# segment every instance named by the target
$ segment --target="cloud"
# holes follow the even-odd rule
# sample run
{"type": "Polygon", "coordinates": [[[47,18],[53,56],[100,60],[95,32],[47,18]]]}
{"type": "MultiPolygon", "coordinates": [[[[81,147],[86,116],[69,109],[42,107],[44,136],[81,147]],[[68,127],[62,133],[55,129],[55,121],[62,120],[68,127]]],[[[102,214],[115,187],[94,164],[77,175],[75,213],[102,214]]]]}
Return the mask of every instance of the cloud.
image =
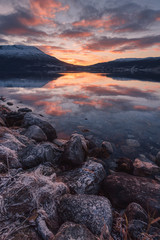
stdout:
{"type": "Polygon", "coordinates": [[[86,30],[75,30],[70,29],[63,31],[59,36],[63,38],[84,38],[89,37],[93,35],[92,33],[86,30]]]}
{"type": "Polygon", "coordinates": [[[85,50],[94,51],[99,51],[110,50],[113,52],[123,52],[127,50],[141,49],[145,49],[149,47],[151,47],[155,45],[159,45],[160,41],[160,35],[156,36],[148,36],[140,38],[124,38],[114,37],[116,38],[107,37],[103,36],[99,38],[92,39],[91,42],[85,45],[83,45],[83,49],[85,50]],[[120,47],[117,49],[115,48],[120,47]]]}

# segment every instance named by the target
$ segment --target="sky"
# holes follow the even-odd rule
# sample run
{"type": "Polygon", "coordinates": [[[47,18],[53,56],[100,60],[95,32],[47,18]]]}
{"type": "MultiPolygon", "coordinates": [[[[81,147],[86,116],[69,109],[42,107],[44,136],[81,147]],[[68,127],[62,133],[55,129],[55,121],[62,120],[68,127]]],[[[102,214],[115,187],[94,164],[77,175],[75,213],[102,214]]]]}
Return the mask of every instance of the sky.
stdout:
{"type": "Polygon", "coordinates": [[[29,45],[37,47],[46,53],[68,63],[83,65],[88,65],[100,62],[104,62],[120,58],[151,57],[160,56],[160,0],[97,0],[8,0],[0,0],[0,45],[15,44],[22,45],[29,45]]]}

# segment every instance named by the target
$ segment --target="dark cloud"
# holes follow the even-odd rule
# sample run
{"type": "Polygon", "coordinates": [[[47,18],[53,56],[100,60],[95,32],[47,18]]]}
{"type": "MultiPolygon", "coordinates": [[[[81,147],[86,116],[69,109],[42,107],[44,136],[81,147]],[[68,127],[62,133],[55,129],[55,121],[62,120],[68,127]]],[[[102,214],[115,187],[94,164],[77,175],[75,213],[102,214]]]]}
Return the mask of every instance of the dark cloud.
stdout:
{"type": "Polygon", "coordinates": [[[0,15],[0,30],[1,34],[8,35],[15,35],[13,34],[20,35],[32,35],[30,36],[39,35],[46,35],[46,33],[44,31],[38,30],[35,28],[29,26],[35,25],[37,21],[36,18],[29,12],[24,11],[26,10],[19,9],[19,11],[18,12],[7,15],[0,15]]]}
{"type": "Polygon", "coordinates": [[[154,45],[160,44],[160,35],[156,36],[148,36],[140,38],[111,38],[103,36],[103,37],[92,39],[93,40],[89,43],[83,46],[83,49],[93,51],[102,51],[108,49],[113,51],[113,52],[130,50],[142,48],[143,49],[150,47],[151,47],[154,45]],[[116,49],[117,47],[121,47],[117,49],[116,49]]]}
{"type": "Polygon", "coordinates": [[[69,38],[84,38],[92,36],[93,34],[89,31],[81,29],[76,29],[72,28],[74,29],[68,29],[64,31],[59,35],[60,37],[69,38]]]}

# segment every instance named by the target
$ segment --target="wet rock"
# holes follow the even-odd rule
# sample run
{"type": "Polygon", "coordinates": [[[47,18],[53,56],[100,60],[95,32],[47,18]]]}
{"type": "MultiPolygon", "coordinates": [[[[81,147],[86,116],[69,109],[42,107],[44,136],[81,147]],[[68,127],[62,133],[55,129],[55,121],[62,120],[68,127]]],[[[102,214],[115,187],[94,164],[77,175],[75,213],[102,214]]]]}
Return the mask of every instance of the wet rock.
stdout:
{"type": "Polygon", "coordinates": [[[133,163],[131,159],[123,157],[123,158],[118,159],[117,162],[118,166],[117,170],[120,171],[128,173],[133,173],[133,163]]]}
{"type": "Polygon", "coordinates": [[[27,113],[27,112],[31,112],[33,111],[29,108],[20,108],[19,107],[18,112],[22,112],[27,113]]]}
{"type": "Polygon", "coordinates": [[[62,173],[60,176],[61,181],[67,184],[71,192],[79,194],[96,194],[99,192],[100,184],[105,177],[106,175],[105,171],[103,167],[100,163],[98,163],[94,162],[90,160],[83,164],[84,165],[80,168],[79,168],[66,172],[62,173]]]}
{"type": "Polygon", "coordinates": [[[102,144],[102,149],[103,149],[110,154],[113,154],[114,150],[113,152],[113,148],[110,142],[104,141],[102,144]]]}
{"type": "Polygon", "coordinates": [[[156,156],[156,162],[159,167],[160,167],[160,151],[159,151],[156,156]]]}
{"type": "Polygon", "coordinates": [[[58,147],[62,147],[66,145],[65,144],[69,141],[66,140],[60,139],[54,139],[53,143],[57,145],[58,147]]]}
{"type": "Polygon", "coordinates": [[[59,163],[59,160],[61,156],[61,152],[58,148],[53,145],[55,144],[48,143],[44,143],[42,144],[34,145],[30,145],[26,148],[24,150],[22,154],[21,159],[22,167],[25,168],[31,168],[36,166],[42,163],[49,162],[53,164],[53,165],[59,163]]]}
{"type": "Polygon", "coordinates": [[[128,146],[133,147],[140,147],[140,145],[138,141],[133,139],[127,139],[126,142],[128,146]]]}
{"type": "Polygon", "coordinates": [[[65,222],[60,228],[58,232],[55,237],[55,240],[70,240],[68,239],[77,240],[96,240],[95,236],[89,231],[85,225],[77,224],[69,222],[65,222]]]}
{"type": "Polygon", "coordinates": [[[35,125],[33,125],[29,127],[25,133],[25,135],[29,138],[31,138],[38,142],[45,141],[47,141],[47,137],[45,133],[43,132],[41,128],[35,125]]]}
{"type": "Polygon", "coordinates": [[[45,118],[35,114],[28,112],[30,113],[26,113],[24,117],[24,124],[26,127],[34,125],[36,125],[41,128],[46,135],[48,140],[51,141],[52,141],[56,138],[57,138],[56,130],[55,129],[50,123],[45,120],[45,118]]]}
{"type": "Polygon", "coordinates": [[[103,189],[104,195],[110,199],[112,204],[117,207],[123,209],[127,207],[129,203],[134,202],[135,202],[141,205],[146,211],[155,212],[156,215],[160,215],[160,186],[159,182],[154,180],[142,177],[133,176],[126,173],[117,173],[107,176],[103,182],[103,189]]]}
{"type": "Polygon", "coordinates": [[[76,165],[80,165],[86,160],[87,148],[86,142],[84,137],[82,135],[78,134],[72,134],[70,139],[65,146],[63,155],[62,156],[62,161],[67,163],[70,164],[76,165]]]}
{"type": "MultiPolygon", "coordinates": [[[[13,150],[12,150],[9,148],[2,145],[0,145],[0,162],[4,164],[6,170],[6,168],[8,169],[13,168],[17,168],[21,167],[21,165],[18,159],[17,153],[13,150]]],[[[1,166],[3,170],[3,166],[1,164],[1,166]]]]}
{"type": "Polygon", "coordinates": [[[144,222],[148,223],[148,218],[147,213],[139,204],[135,203],[130,203],[127,207],[125,211],[125,215],[127,216],[128,223],[129,222],[133,220],[140,220],[144,222]]]}
{"type": "Polygon", "coordinates": [[[11,102],[7,102],[7,105],[12,106],[14,104],[11,102]]]}
{"type": "Polygon", "coordinates": [[[62,197],[60,201],[59,207],[58,209],[60,217],[64,223],[66,221],[71,221],[79,224],[83,224],[93,233],[97,235],[100,235],[103,227],[104,227],[104,225],[108,226],[109,230],[111,230],[112,222],[112,212],[111,205],[108,199],[103,197],[92,195],[73,195],[67,194],[62,197]]]}
{"type": "Polygon", "coordinates": [[[160,166],[159,168],[156,164],[145,158],[137,158],[134,160],[133,167],[134,165],[134,170],[133,174],[139,176],[153,176],[158,174],[159,172],[160,174],[160,166]]]}

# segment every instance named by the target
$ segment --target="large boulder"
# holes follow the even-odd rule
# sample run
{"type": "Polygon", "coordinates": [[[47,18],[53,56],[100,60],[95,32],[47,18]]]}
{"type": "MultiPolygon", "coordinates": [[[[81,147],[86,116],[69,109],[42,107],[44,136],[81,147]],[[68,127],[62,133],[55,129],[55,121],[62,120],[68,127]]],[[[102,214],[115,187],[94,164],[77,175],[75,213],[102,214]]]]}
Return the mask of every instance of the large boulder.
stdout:
{"type": "Polygon", "coordinates": [[[160,215],[160,183],[154,180],[142,177],[133,176],[126,173],[116,173],[106,177],[104,181],[102,186],[104,195],[110,199],[112,204],[117,207],[120,208],[126,208],[129,203],[134,202],[138,203],[139,204],[148,211],[148,210],[154,212],[158,215],[160,215]]]}
{"type": "Polygon", "coordinates": [[[60,228],[58,232],[55,237],[55,240],[70,240],[68,239],[77,240],[96,240],[95,236],[89,231],[85,225],[77,224],[69,222],[65,222],[60,228]]]}
{"type": "Polygon", "coordinates": [[[97,235],[101,234],[102,230],[105,225],[111,230],[112,222],[112,211],[110,202],[107,198],[99,196],[93,195],[74,195],[66,194],[61,198],[58,210],[59,211],[59,215],[62,221],[62,222],[71,221],[75,223],[82,224],[83,224],[93,233],[97,235]]]}
{"type": "Polygon", "coordinates": [[[24,150],[21,157],[22,168],[31,168],[36,166],[40,164],[45,162],[49,162],[53,164],[53,165],[58,163],[61,156],[61,152],[54,144],[50,143],[44,143],[42,144],[34,145],[30,145],[24,149],[24,150]]]}
{"type": "Polygon", "coordinates": [[[3,138],[1,140],[1,144],[6,147],[17,152],[18,151],[22,150],[25,146],[22,142],[19,141],[17,137],[13,136],[15,135],[9,133],[5,133],[3,136],[3,138]]]}
{"type": "Polygon", "coordinates": [[[79,168],[69,171],[65,172],[60,175],[60,178],[62,182],[66,183],[72,193],[83,194],[96,194],[99,192],[100,184],[105,177],[106,175],[105,171],[102,165],[99,163],[89,160],[83,164],[81,168],[79,168]]]}
{"type": "Polygon", "coordinates": [[[83,135],[77,134],[72,134],[70,139],[66,144],[64,150],[64,152],[62,156],[62,161],[66,163],[76,165],[80,165],[86,160],[87,150],[87,146],[85,138],[84,139],[83,135]]]}
{"type": "Polygon", "coordinates": [[[33,125],[31,126],[26,130],[24,134],[29,138],[33,139],[38,142],[45,141],[47,141],[47,137],[46,135],[40,127],[36,125],[33,125]]]}
{"type": "Polygon", "coordinates": [[[50,123],[45,120],[45,118],[38,115],[34,114],[30,112],[29,112],[25,114],[24,119],[24,126],[28,127],[29,126],[36,125],[40,127],[46,135],[48,140],[51,141],[52,141],[56,138],[57,138],[56,130],[55,129],[50,123]]]}

